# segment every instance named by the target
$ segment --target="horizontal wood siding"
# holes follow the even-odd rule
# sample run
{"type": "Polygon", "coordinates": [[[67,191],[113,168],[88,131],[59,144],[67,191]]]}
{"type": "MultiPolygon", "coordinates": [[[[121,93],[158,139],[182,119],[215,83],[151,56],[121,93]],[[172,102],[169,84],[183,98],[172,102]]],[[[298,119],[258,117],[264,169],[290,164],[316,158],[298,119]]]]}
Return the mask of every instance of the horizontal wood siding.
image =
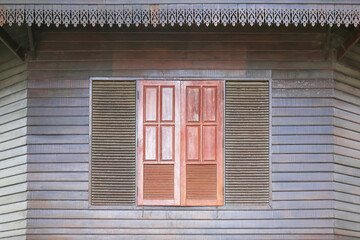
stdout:
{"type": "Polygon", "coordinates": [[[349,52],[342,61],[336,64],[334,78],[335,78],[334,127],[334,158],[335,162],[334,171],[335,203],[334,207],[335,221],[335,233],[337,239],[360,239],[360,47],[358,45],[349,52]]]}
{"type": "Polygon", "coordinates": [[[29,62],[29,184],[30,195],[28,239],[170,239],[333,239],[333,171],[332,122],[333,86],[331,60],[324,61],[322,47],[325,34],[318,31],[311,33],[284,31],[280,29],[262,28],[264,32],[213,32],[196,33],[192,32],[144,32],[134,33],[82,31],[73,32],[50,31],[39,34],[37,57],[29,62]],[[215,70],[272,70],[272,157],[272,199],[270,207],[211,207],[136,207],[123,209],[94,207],[89,207],[89,77],[140,76],[142,69],[158,75],[169,70],[215,70]]]}
{"type": "Polygon", "coordinates": [[[27,199],[26,195],[27,187],[26,179],[27,157],[26,137],[27,131],[26,121],[27,109],[27,91],[26,87],[27,83],[27,77],[26,64],[17,59],[4,45],[0,44],[0,239],[6,238],[17,239],[25,239],[26,227],[27,199]]]}

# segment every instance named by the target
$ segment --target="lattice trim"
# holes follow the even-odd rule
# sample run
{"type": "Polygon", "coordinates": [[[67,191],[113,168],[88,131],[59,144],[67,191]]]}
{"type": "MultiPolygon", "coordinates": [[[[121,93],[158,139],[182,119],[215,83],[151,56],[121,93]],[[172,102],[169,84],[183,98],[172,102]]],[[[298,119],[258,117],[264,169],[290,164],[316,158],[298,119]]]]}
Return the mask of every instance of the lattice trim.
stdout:
{"type": "Polygon", "coordinates": [[[164,26],[168,24],[172,26],[176,24],[181,25],[190,25],[194,24],[198,26],[202,24],[216,26],[221,24],[225,26],[230,25],[234,26],[238,24],[245,25],[274,25],[278,26],[283,25],[287,26],[291,24],[296,26],[301,25],[305,26],[308,25],[314,26],[317,24],[323,26],[327,24],[331,26],[350,25],[358,26],[360,21],[360,4],[356,5],[308,5],[280,4],[263,5],[257,4],[189,4],[185,5],[177,4],[174,5],[162,4],[160,5],[0,5],[0,26],[26,23],[29,27],[34,24],[40,26],[44,24],[47,26],[53,25],[58,26],[63,25],[67,27],[72,24],[75,27],[79,25],[85,26],[89,24],[93,26],[99,25],[120,26],[143,25],[146,27],[150,25],[154,27],[159,25],[164,26]]]}

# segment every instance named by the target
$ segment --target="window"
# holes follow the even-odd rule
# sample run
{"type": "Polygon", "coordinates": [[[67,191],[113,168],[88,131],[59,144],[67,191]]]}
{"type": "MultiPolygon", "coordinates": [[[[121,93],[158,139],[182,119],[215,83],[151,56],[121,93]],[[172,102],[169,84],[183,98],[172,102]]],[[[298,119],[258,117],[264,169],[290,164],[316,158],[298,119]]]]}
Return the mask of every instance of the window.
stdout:
{"type": "Polygon", "coordinates": [[[253,204],[261,205],[269,203],[269,81],[156,81],[92,80],[91,109],[91,205],[160,205],[183,206],[213,206],[253,204]],[[138,91],[136,95],[136,84],[138,91]]]}
{"type": "Polygon", "coordinates": [[[138,88],[139,93],[138,110],[138,205],[177,205],[188,206],[223,205],[223,85],[224,81],[138,81],[138,88]]]}

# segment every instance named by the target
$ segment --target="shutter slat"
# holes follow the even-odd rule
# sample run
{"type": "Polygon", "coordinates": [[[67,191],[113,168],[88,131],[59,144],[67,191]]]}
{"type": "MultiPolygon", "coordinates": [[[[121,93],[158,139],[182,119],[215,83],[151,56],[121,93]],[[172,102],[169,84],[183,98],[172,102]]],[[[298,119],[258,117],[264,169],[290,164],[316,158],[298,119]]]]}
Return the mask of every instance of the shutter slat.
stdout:
{"type": "Polygon", "coordinates": [[[144,179],[144,184],[143,188],[144,196],[144,200],[170,200],[174,198],[174,165],[172,164],[167,165],[163,164],[164,165],[156,164],[144,164],[144,173],[143,171],[144,179]]]}
{"type": "Polygon", "coordinates": [[[205,165],[203,164],[201,165],[192,164],[187,166],[186,179],[186,185],[187,197],[188,199],[211,200],[216,200],[217,196],[217,168],[216,164],[212,165],[205,165]]]}
{"type": "Polygon", "coordinates": [[[268,204],[269,200],[269,91],[268,82],[256,81],[227,81],[225,93],[226,94],[225,125],[226,126],[225,133],[226,138],[225,147],[225,199],[226,205],[268,204]]]}
{"type": "Polygon", "coordinates": [[[93,81],[92,98],[92,151],[91,170],[92,174],[91,179],[91,200],[93,205],[135,205],[135,168],[136,148],[135,144],[136,120],[136,88],[135,81],[93,81]]]}

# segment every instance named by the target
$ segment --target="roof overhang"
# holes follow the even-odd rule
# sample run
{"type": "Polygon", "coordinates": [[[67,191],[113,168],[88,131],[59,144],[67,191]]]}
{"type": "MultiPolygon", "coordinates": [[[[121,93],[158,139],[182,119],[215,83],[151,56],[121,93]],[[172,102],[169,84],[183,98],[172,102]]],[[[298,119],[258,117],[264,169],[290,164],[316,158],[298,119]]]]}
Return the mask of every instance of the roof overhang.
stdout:
{"type": "Polygon", "coordinates": [[[57,26],[62,25],[84,26],[89,25],[129,26],[133,25],[137,26],[142,25],[147,26],[182,25],[202,24],[209,25],[235,25],[239,24],[260,25],[289,25],[302,26],[310,25],[314,26],[318,24],[322,26],[327,25],[332,26],[351,25],[358,26],[360,22],[360,0],[319,0],[315,1],[303,0],[297,1],[293,0],[287,1],[283,0],[261,1],[228,0],[220,1],[209,0],[204,3],[200,0],[195,4],[193,0],[173,1],[165,1],[161,2],[152,0],[136,0],[128,1],[102,0],[96,1],[84,0],[76,1],[77,4],[71,4],[75,1],[65,0],[58,0],[20,1],[16,0],[8,1],[0,0],[0,26],[7,24],[11,25],[16,24],[20,25],[24,23],[30,26],[34,24],[39,26],[44,24],[48,26],[53,24],[57,26]]]}

